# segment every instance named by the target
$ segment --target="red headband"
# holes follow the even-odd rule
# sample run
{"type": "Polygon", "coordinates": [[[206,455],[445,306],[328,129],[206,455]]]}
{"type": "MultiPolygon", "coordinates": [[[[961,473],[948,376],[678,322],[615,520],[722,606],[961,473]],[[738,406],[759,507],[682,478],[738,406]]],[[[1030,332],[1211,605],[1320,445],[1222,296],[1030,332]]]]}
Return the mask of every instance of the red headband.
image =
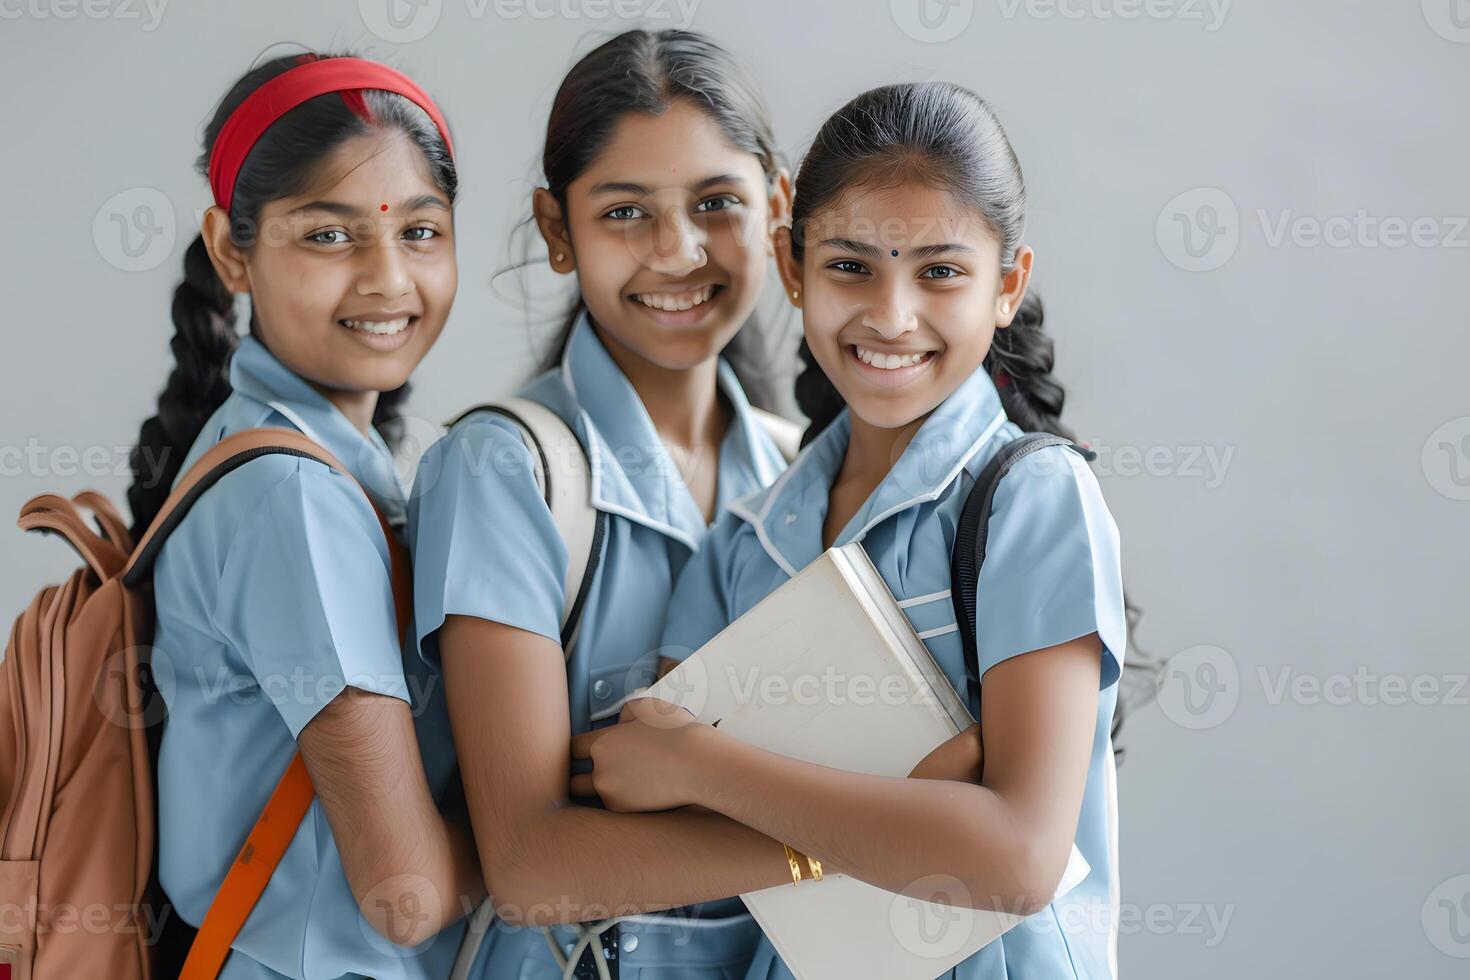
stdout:
{"type": "Polygon", "coordinates": [[[210,183],[216,204],[227,212],[230,207],[235,183],[244,160],[264,132],[285,113],[311,99],[324,94],[365,89],[383,90],[401,95],[425,111],[436,126],[451,156],[453,151],[446,122],[429,96],[410,79],[382,63],[356,58],[345,57],[311,61],[288,70],[266,82],[249,95],[226,121],[214,143],[209,162],[210,183]]]}

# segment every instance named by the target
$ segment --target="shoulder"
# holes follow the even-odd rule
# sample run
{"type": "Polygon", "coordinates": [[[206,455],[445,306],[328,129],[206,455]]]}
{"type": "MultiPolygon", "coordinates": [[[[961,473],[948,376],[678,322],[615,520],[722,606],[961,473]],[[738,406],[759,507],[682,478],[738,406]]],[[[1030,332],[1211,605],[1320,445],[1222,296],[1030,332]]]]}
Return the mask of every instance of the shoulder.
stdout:
{"type": "Polygon", "coordinates": [[[1053,534],[1069,527],[1116,539],[1117,531],[1096,477],[1083,455],[1068,446],[1049,446],[1029,454],[1015,464],[997,486],[992,507],[992,522],[1008,522],[1021,521],[1040,529],[1048,526],[1053,534]]]}

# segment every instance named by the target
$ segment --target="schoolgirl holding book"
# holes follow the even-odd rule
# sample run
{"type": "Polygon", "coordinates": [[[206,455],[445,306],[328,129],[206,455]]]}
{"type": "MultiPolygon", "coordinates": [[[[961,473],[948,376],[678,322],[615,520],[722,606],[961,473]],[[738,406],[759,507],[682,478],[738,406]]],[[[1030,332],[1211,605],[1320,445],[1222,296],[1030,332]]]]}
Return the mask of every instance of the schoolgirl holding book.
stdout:
{"type": "MultiPolygon", "coordinates": [[[[966,692],[966,668],[950,596],[950,558],[967,493],[987,461],[1025,430],[1059,431],[1063,391],[1050,375],[1053,346],[1042,330],[1040,302],[1027,289],[1036,256],[1023,241],[1026,195],[1019,163],[990,105],[959,85],[929,82],[881,87],[858,96],[824,123],[798,173],[791,226],[777,235],[778,263],[789,297],[802,311],[806,344],[797,398],[812,421],[804,451],[774,485],[732,505],[680,577],[663,635],[665,657],[680,661],[827,549],[859,540],[951,683],[966,692]]],[[[936,752],[950,762],[912,779],[877,777],[816,766],[749,746],[652,698],[630,701],[622,725],[581,736],[573,749],[594,767],[573,781],[619,812],[697,807],[728,817],[789,847],[793,875],[802,880],[835,868],[885,889],[922,899],[1030,914],[1028,920],[964,961],[952,973],[959,980],[1116,976],[1117,889],[1115,772],[1109,733],[1126,642],[1118,532],[1082,455],[1058,445],[1027,455],[1002,481],[996,494],[976,597],[979,685],[969,705],[979,724],[936,752]],[[1052,901],[1074,842],[1092,868],[1082,884],[1052,901]],[[973,779],[954,762],[974,761],[973,779]]],[[[767,942],[745,975],[752,980],[792,976],[767,942]]]]}

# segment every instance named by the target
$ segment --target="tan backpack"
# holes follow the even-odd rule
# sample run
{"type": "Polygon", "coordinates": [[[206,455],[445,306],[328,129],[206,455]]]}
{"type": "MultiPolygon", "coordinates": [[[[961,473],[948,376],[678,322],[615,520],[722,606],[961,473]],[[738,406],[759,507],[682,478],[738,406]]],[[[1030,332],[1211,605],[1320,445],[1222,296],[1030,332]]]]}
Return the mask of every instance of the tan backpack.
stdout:
{"type": "MultiPolygon", "coordinates": [[[[349,470],[319,446],[294,429],[248,429],[219,442],[183,476],[136,548],[118,511],[102,496],[89,490],[71,499],[45,493],[23,505],[18,524],[24,530],[61,535],[87,562],[60,585],[48,587],[17,617],[0,666],[0,980],[150,980],[156,973],[150,939],[159,927],[160,896],[150,887],[155,851],[155,798],[149,734],[160,722],[161,705],[145,674],[154,622],[149,574],[168,534],[184,519],[193,503],[225,474],[264,454],[284,454],[316,459],[351,478],[349,470]],[[80,509],[91,510],[98,532],[86,523],[80,509]]],[[[193,980],[213,979],[315,796],[299,754],[288,768],[236,858],[194,939],[180,977],[193,980]]],[[[389,545],[400,640],[410,612],[408,559],[379,512],[389,545]]]]}

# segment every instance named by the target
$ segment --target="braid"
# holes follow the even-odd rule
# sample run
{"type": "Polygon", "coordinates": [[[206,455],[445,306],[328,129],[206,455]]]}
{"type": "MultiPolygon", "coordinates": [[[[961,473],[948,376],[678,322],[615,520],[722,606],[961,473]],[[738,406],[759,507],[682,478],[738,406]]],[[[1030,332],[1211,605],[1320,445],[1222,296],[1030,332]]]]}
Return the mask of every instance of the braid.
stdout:
{"type": "Polygon", "coordinates": [[[996,381],[1006,415],[1024,431],[1044,431],[1071,438],[1072,434],[1060,421],[1065,398],[1064,388],[1051,374],[1054,364],[1054,341],[1043,329],[1043,307],[1039,296],[1033,291],[1026,294],[1011,325],[996,332],[983,365],[996,381]]]}
{"type": "Polygon", "coordinates": [[[202,235],[196,238],[184,256],[184,279],[175,290],[172,307],[175,334],[170,344],[176,364],[158,401],[158,412],[142,425],[138,444],[129,457],[134,479],[127,495],[133,518],[132,533],[136,541],[149,526],[168,495],[186,455],[208,419],[230,394],[227,371],[228,359],[238,343],[232,297],[213,270],[202,235]]]}

